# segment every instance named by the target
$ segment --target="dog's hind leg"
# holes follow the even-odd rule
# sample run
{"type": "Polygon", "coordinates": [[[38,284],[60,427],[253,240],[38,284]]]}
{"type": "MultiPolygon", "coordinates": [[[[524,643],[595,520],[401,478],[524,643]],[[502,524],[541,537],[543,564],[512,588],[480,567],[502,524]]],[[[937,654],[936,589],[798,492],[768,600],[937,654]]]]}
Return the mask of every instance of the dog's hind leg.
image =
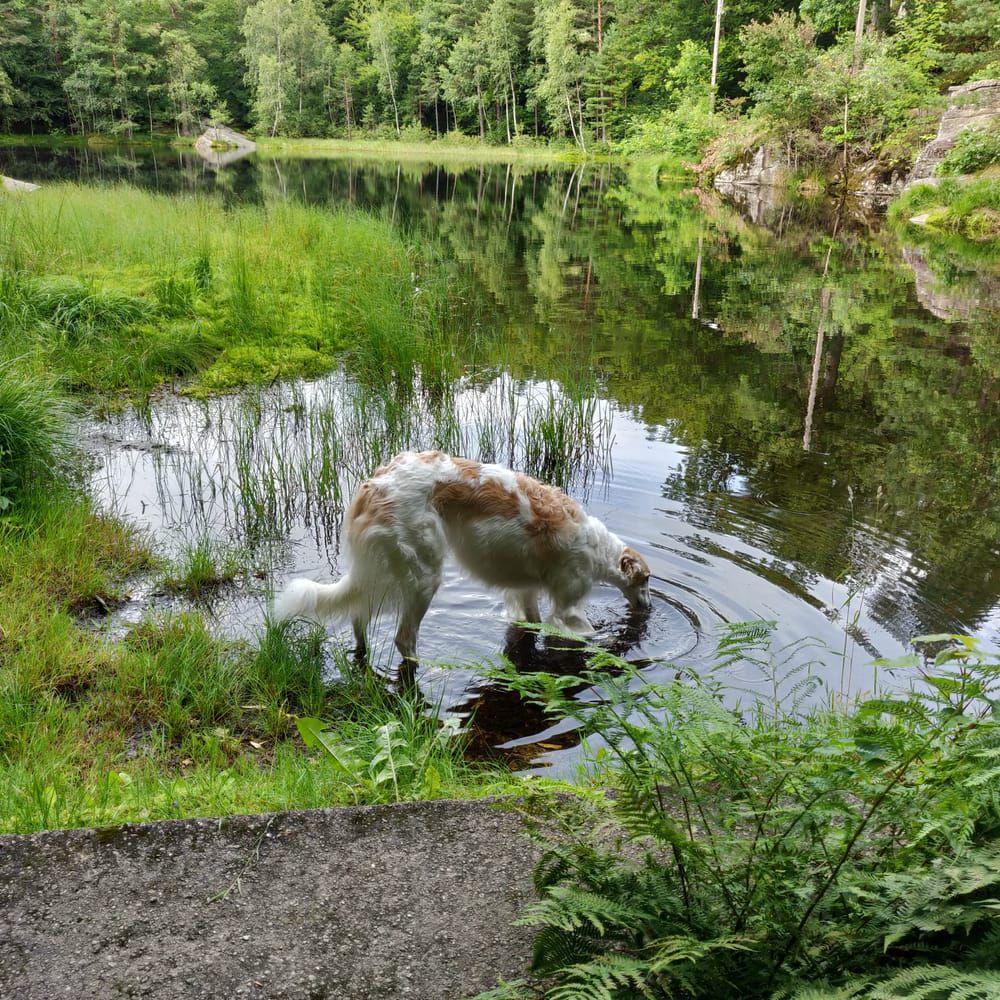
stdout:
{"type": "Polygon", "coordinates": [[[400,654],[405,662],[414,666],[416,662],[417,639],[420,625],[440,584],[440,574],[423,581],[419,587],[407,595],[401,607],[398,627],[395,638],[395,643],[400,654]]]}
{"type": "Polygon", "coordinates": [[[361,663],[367,660],[368,654],[367,631],[368,619],[359,615],[352,618],[352,624],[355,640],[355,644],[354,655],[356,660],[361,663]]]}

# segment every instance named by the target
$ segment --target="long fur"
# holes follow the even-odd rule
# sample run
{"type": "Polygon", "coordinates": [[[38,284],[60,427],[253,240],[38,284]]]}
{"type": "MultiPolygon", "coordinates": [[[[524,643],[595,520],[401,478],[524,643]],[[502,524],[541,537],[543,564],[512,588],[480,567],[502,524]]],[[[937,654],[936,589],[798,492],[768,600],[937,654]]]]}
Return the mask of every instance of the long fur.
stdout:
{"type": "Polygon", "coordinates": [[[305,617],[322,619],[343,620],[349,617],[357,600],[349,574],[333,584],[324,584],[301,578],[291,581],[276,599],[274,605],[274,615],[277,620],[285,620],[296,617],[305,617]]]}
{"type": "Polygon", "coordinates": [[[444,557],[450,551],[467,571],[485,584],[504,589],[509,614],[519,620],[540,621],[538,599],[544,593],[552,602],[547,621],[560,629],[584,635],[592,630],[581,603],[594,583],[607,582],[620,588],[633,606],[649,607],[649,569],[642,557],[561,491],[503,467],[447,456],[440,452],[406,453],[397,456],[359,488],[346,515],[344,528],[349,566],[347,574],[333,585],[302,579],[292,580],[274,603],[274,616],[280,620],[298,616],[334,620],[352,620],[361,651],[368,622],[387,608],[398,607],[400,619],[395,641],[405,659],[414,659],[419,625],[440,583],[444,557]]]}

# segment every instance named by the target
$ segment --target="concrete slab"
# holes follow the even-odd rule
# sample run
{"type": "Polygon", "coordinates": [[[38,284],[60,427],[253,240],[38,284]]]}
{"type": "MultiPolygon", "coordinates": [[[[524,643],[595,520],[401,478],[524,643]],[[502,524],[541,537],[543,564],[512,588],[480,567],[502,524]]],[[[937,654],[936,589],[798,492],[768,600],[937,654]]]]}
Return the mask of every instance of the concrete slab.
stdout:
{"type": "Polygon", "coordinates": [[[0,997],[36,1000],[125,997],[190,998],[405,998],[454,1000],[524,973],[531,951],[531,931],[511,924],[532,895],[530,875],[537,854],[513,811],[491,802],[444,802],[346,808],[255,816],[168,822],[101,830],[56,831],[21,837],[0,837],[0,997]]]}

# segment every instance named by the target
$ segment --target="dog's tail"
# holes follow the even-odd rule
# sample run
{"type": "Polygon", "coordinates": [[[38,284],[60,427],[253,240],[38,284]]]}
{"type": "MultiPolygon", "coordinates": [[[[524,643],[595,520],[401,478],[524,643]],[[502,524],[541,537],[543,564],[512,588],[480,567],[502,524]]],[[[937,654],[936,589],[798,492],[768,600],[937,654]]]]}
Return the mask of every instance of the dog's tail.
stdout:
{"type": "Polygon", "coordinates": [[[334,584],[324,584],[301,578],[292,580],[275,599],[273,607],[274,619],[281,621],[300,616],[319,619],[344,619],[349,617],[358,602],[359,596],[349,573],[334,584]]]}

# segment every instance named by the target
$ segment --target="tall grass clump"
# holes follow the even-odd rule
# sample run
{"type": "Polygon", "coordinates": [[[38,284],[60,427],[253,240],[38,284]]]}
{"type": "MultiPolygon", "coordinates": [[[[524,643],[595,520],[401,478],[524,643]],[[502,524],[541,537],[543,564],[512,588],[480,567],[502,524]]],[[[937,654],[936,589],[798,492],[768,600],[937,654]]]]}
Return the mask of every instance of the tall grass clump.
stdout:
{"type": "Polygon", "coordinates": [[[907,225],[907,236],[925,241],[952,241],[960,249],[972,250],[973,256],[995,262],[1000,234],[1000,186],[994,177],[985,176],[964,184],[947,177],[937,185],[919,184],[907,190],[890,206],[889,219],[898,225],[907,225]],[[921,217],[921,224],[908,224],[913,217],[921,217]]]}
{"type": "Polygon", "coordinates": [[[239,548],[224,544],[208,536],[203,536],[183,545],[162,580],[162,586],[169,592],[181,594],[194,600],[203,600],[212,596],[223,586],[232,582],[247,568],[247,554],[239,548]]]}
{"type": "Polygon", "coordinates": [[[545,852],[534,876],[539,897],[520,921],[538,929],[533,970],[548,984],[538,989],[514,985],[491,996],[544,996],[557,1000],[657,998],[872,998],[993,998],[1000,983],[1000,700],[1000,657],[983,652],[971,638],[929,637],[939,651],[930,663],[914,657],[906,662],[918,680],[910,694],[864,700],[849,713],[827,709],[789,715],[766,705],[744,713],[727,708],[714,686],[684,682],[652,684],[633,666],[602,653],[579,678],[508,674],[507,683],[560,719],[573,721],[590,741],[594,778],[612,794],[586,807],[556,809],[552,826],[535,824],[545,852]],[[599,697],[582,703],[565,692],[591,685],[599,697]]]}
{"type": "Polygon", "coordinates": [[[91,189],[66,184],[49,186],[30,199],[7,199],[0,203],[0,338],[40,355],[43,367],[64,376],[69,386],[91,394],[145,396],[163,382],[185,378],[188,390],[197,395],[328,370],[346,347],[366,369],[387,378],[411,371],[414,360],[437,355],[425,345],[445,304],[416,285],[415,275],[423,269],[418,253],[384,220],[356,211],[335,212],[287,202],[228,206],[208,196],[163,196],[126,187],[91,189]]]}
{"type": "Polygon", "coordinates": [[[58,477],[68,469],[71,453],[68,407],[51,380],[34,373],[22,362],[15,359],[0,362],[0,514],[14,503],[23,492],[58,477]]]}

